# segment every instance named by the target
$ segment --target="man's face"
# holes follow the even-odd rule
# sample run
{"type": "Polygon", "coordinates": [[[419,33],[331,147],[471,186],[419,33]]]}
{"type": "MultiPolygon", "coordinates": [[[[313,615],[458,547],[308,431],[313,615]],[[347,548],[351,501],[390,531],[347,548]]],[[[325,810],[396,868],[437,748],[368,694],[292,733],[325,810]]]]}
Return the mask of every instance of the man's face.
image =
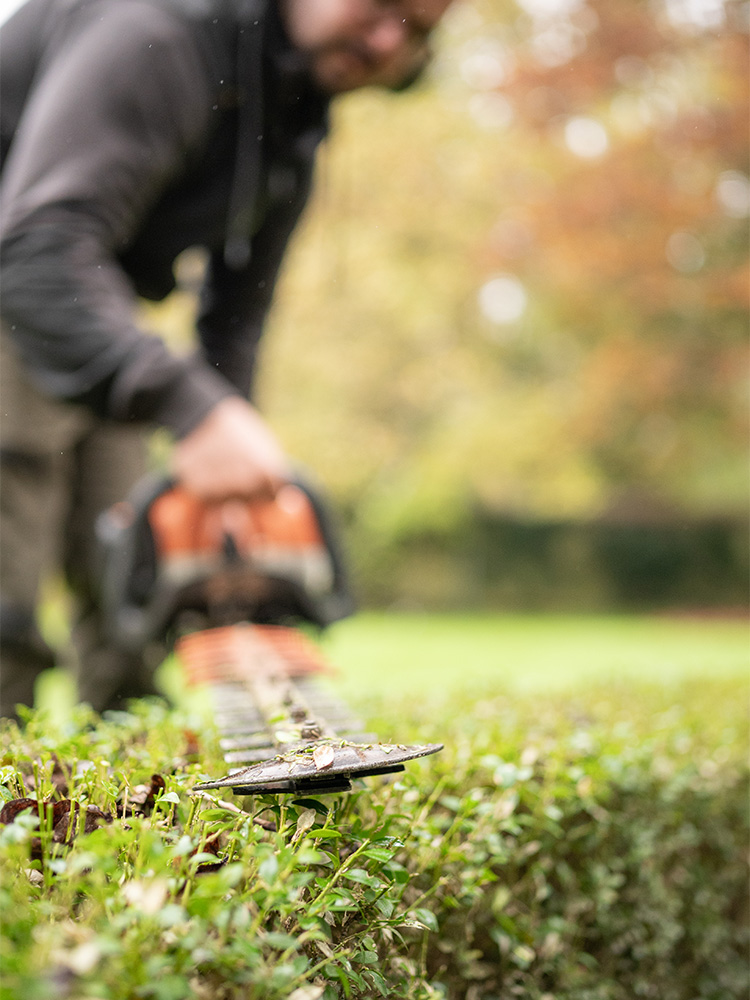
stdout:
{"type": "Polygon", "coordinates": [[[428,52],[428,35],[449,5],[450,0],[282,0],[282,10],[291,41],[309,57],[313,76],[324,91],[335,94],[370,85],[392,87],[400,85],[424,62],[428,52]]]}

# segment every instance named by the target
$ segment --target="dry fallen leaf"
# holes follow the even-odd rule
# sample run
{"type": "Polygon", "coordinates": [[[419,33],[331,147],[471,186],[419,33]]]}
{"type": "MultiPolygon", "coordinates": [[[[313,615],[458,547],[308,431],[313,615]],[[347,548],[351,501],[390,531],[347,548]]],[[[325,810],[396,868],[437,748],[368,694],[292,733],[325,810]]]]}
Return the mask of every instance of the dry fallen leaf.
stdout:
{"type": "Polygon", "coordinates": [[[313,826],[316,818],[316,813],[314,809],[304,809],[298,817],[296,828],[296,836],[300,836],[313,826]]]}
{"type": "MultiPolygon", "coordinates": [[[[289,996],[288,1000],[319,1000],[325,989],[325,987],[312,984],[308,984],[295,990],[289,996]]],[[[321,942],[316,942],[319,946],[321,942]]]]}
{"type": "Polygon", "coordinates": [[[327,745],[323,745],[316,748],[313,752],[313,760],[317,770],[323,770],[331,767],[334,760],[334,752],[333,747],[327,745]]]}

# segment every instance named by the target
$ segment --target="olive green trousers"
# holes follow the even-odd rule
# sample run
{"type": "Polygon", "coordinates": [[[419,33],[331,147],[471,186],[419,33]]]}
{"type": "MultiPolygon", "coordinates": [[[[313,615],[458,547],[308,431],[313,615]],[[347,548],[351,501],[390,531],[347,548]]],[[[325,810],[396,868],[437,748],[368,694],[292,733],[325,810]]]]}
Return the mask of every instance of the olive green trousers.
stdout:
{"type": "Polygon", "coordinates": [[[102,510],[124,497],[146,467],[146,444],[143,430],[100,421],[83,407],[54,401],[37,390],[26,375],[8,338],[0,332],[0,715],[14,718],[16,704],[33,705],[35,681],[42,670],[55,664],[70,665],[76,674],[79,697],[100,711],[118,704],[122,699],[153,691],[150,672],[140,660],[109,648],[101,632],[94,581],[96,519],[102,510]],[[37,627],[40,591],[46,579],[66,580],[76,608],[70,641],[63,650],[51,651],[37,627]]]}

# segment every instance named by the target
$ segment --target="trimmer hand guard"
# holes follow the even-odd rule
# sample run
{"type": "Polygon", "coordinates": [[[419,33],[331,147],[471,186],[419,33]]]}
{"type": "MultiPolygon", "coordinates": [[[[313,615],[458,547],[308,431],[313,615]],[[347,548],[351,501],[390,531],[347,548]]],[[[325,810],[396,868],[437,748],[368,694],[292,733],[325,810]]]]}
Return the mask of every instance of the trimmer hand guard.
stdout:
{"type": "Polygon", "coordinates": [[[199,627],[241,621],[295,624],[308,622],[322,628],[353,613],[354,605],[341,555],[328,514],[314,490],[300,478],[282,489],[274,501],[258,502],[233,501],[222,505],[205,505],[164,477],[142,480],[126,500],[105,511],[97,525],[100,555],[99,581],[100,599],[107,638],[115,647],[138,653],[154,642],[165,644],[178,618],[192,612],[204,619],[199,627]]]}

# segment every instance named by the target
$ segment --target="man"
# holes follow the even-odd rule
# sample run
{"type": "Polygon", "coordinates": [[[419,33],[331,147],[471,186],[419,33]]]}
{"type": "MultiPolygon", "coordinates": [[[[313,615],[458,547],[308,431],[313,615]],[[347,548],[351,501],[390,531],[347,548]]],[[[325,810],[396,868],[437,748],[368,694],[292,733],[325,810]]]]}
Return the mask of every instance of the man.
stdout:
{"type": "Polygon", "coordinates": [[[13,716],[15,703],[32,704],[35,676],[53,661],[34,623],[40,579],[51,566],[63,563],[86,608],[76,633],[80,661],[79,694],[100,710],[152,689],[149,667],[108,649],[88,582],[95,517],[122,496],[143,470],[144,427],[163,426],[174,434],[172,472],[185,487],[206,501],[273,495],[289,475],[289,463],[273,434],[249,401],[256,349],[285,247],[309,193],[315,150],[326,132],[329,98],[368,84],[399,89],[418,73],[427,58],[428,37],[450,0],[28,0],[0,31],[2,194],[2,474],[0,478],[0,714],[13,716]],[[162,299],[174,288],[173,262],[188,247],[203,247],[209,255],[197,322],[197,352],[177,357],[134,322],[135,297],[162,299]]]}

